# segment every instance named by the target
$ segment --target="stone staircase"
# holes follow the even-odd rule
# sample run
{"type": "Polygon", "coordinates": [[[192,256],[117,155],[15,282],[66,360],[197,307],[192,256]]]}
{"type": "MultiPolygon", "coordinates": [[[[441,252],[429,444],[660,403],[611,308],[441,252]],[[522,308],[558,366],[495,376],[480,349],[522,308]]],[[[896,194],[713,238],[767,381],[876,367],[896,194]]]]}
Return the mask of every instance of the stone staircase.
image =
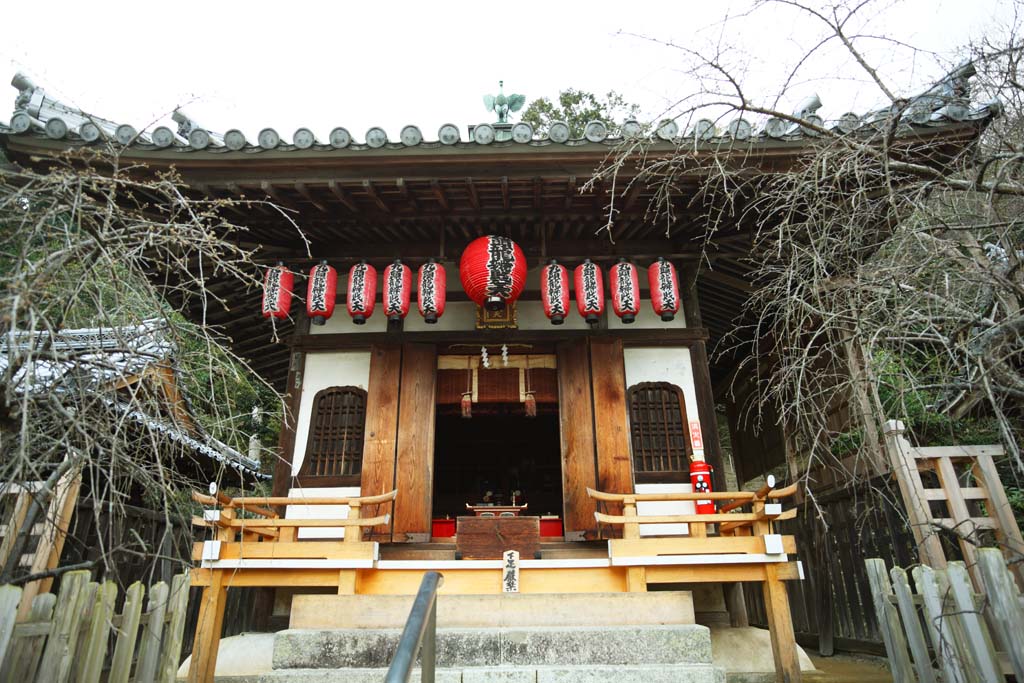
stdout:
{"type": "MultiPolygon", "coordinates": [[[[691,593],[677,592],[617,594],[447,595],[438,600],[437,681],[447,683],[592,683],[614,681],[645,683],[725,683],[724,669],[713,666],[710,629],[694,623],[691,593]]],[[[412,596],[298,596],[291,607],[293,628],[275,634],[272,671],[259,677],[259,683],[381,682],[396,647],[412,596]]],[[[418,666],[412,680],[420,680],[418,666]]]]}
{"type": "MultiPolygon", "coordinates": [[[[712,665],[710,630],[697,624],[615,627],[521,627],[509,628],[439,629],[437,636],[437,683],[594,683],[610,681],[645,683],[725,683],[725,671],[712,665]]],[[[345,630],[289,630],[276,634],[272,672],[259,677],[260,683],[381,682],[400,635],[399,629],[349,629],[345,630]]],[[[414,671],[413,680],[418,680],[419,670],[414,671]]]]}

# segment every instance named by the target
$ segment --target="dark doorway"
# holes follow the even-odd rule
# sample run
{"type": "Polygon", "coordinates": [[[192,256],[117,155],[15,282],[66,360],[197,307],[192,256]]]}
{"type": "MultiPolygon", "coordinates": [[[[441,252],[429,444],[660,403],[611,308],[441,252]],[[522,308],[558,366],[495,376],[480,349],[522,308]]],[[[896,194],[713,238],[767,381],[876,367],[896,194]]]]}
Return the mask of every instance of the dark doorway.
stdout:
{"type": "Polygon", "coordinates": [[[481,504],[489,490],[492,503],[512,505],[512,492],[519,491],[514,504],[528,503],[527,514],[561,516],[563,503],[562,494],[559,420],[555,405],[542,405],[536,418],[525,418],[522,404],[492,404],[485,407],[474,405],[472,418],[466,419],[439,411],[436,424],[433,497],[435,518],[453,518],[467,514],[466,504],[481,504]]]}

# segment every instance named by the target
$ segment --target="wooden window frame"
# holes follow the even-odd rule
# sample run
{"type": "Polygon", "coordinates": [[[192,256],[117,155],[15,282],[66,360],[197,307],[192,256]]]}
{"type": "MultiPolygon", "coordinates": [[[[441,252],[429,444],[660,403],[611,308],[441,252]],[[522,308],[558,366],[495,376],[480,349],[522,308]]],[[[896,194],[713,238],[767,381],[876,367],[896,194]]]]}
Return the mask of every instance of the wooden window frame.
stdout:
{"type": "Polygon", "coordinates": [[[679,386],[670,382],[641,382],[629,387],[626,394],[627,412],[629,419],[629,433],[631,452],[631,463],[635,483],[676,483],[688,481],[689,473],[689,463],[692,457],[692,446],[689,439],[688,430],[688,419],[683,391],[679,386]],[[639,470],[637,466],[638,461],[642,456],[637,453],[634,437],[634,424],[635,425],[633,401],[637,392],[651,389],[667,390],[674,393],[678,402],[680,423],[679,431],[683,444],[683,465],[686,469],[677,469],[654,471],[647,471],[639,470]]]}
{"type": "MultiPolygon", "coordinates": [[[[309,425],[304,458],[299,473],[293,478],[296,484],[306,487],[357,487],[361,485],[363,453],[366,423],[367,405],[367,391],[355,386],[333,386],[322,389],[315,394],[312,400],[309,425]],[[358,470],[355,474],[341,475],[316,475],[309,472],[313,462],[313,455],[312,451],[316,442],[314,438],[314,430],[317,426],[316,421],[319,402],[327,395],[332,393],[353,394],[359,397],[362,402],[362,421],[357,440],[359,444],[358,470]]],[[[343,453],[336,456],[344,458],[343,453]]]]}

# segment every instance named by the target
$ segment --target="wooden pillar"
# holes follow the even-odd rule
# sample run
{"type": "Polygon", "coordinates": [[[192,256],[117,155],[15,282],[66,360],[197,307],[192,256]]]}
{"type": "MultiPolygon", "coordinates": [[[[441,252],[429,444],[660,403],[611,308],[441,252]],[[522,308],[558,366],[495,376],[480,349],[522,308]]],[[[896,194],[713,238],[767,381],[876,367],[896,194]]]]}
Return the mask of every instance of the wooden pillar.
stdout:
{"type": "Polygon", "coordinates": [[[188,677],[188,683],[213,683],[220,639],[222,632],[227,590],[223,583],[224,570],[212,570],[210,584],[203,589],[188,677]]]}
{"type": "MultiPolygon", "coordinates": [[[[712,483],[714,490],[726,490],[726,483],[724,473],[724,465],[718,432],[717,419],[706,346],[703,339],[690,344],[690,355],[693,372],[698,409],[698,416],[701,426],[706,460],[713,469],[712,483]]],[[[699,304],[697,288],[697,267],[688,266],[683,269],[681,281],[681,295],[684,317],[688,328],[698,328],[703,327],[699,304]]]]}
{"type": "Polygon", "coordinates": [[[765,566],[766,578],[763,584],[763,592],[765,608],[770,634],[776,671],[776,680],[780,683],[799,683],[801,679],[800,667],[786,585],[778,576],[778,565],[768,562],[765,566]]]}
{"type": "Polygon", "coordinates": [[[557,361],[564,517],[565,540],[581,540],[586,536],[596,537],[595,501],[587,495],[586,488],[596,486],[597,482],[594,435],[594,420],[590,378],[590,368],[586,340],[562,341],[556,347],[557,361]]]}
{"type": "MultiPolygon", "coordinates": [[[[371,496],[391,491],[395,485],[395,465],[399,402],[399,385],[401,373],[401,347],[392,345],[372,347],[368,388],[361,479],[361,496],[371,496]]],[[[369,506],[364,513],[367,517],[382,515],[390,511],[390,505],[369,506]]],[[[390,525],[374,527],[372,533],[385,536],[384,540],[390,540],[390,525]]],[[[404,493],[399,490],[398,497],[404,493]]]]}
{"type": "Polygon", "coordinates": [[[590,355],[597,463],[598,490],[611,493],[633,493],[630,437],[627,410],[623,345],[620,339],[595,339],[590,343],[590,355]]]}
{"type": "Polygon", "coordinates": [[[403,344],[397,434],[397,460],[394,483],[398,493],[395,505],[393,540],[397,542],[426,542],[430,540],[432,509],[437,358],[435,345],[430,344],[403,344]]]}

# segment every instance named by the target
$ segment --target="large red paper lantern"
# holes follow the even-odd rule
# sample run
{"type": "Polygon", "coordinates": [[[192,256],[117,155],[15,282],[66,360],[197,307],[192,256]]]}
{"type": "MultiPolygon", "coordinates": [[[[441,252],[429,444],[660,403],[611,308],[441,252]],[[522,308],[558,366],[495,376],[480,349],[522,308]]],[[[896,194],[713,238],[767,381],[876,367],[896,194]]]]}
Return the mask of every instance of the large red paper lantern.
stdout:
{"type": "Polygon", "coordinates": [[[623,258],[610,269],[609,282],[612,303],[615,314],[621,318],[622,322],[626,324],[633,323],[640,307],[639,281],[636,267],[623,258]]]}
{"type": "Polygon", "coordinates": [[[383,298],[384,312],[390,322],[398,322],[405,318],[409,311],[411,294],[411,270],[398,260],[386,267],[383,275],[384,289],[383,298]]]}
{"type": "Polygon", "coordinates": [[[446,272],[443,266],[430,259],[421,266],[418,272],[417,295],[418,308],[426,323],[433,324],[444,314],[446,302],[446,272]]]}
{"type": "Polygon", "coordinates": [[[317,265],[313,267],[310,272],[307,291],[307,313],[313,324],[322,325],[333,315],[335,307],[337,284],[337,271],[324,261],[317,265]]]}
{"type": "Polygon", "coordinates": [[[603,278],[599,266],[587,259],[575,268],[575,291],[578,311],[588,324],[593,325],[598,323],[604,310],[605,300],[603,286],[603,278]]]}
{"type": "Polygon", "coordinates": [[[527,267],[525,255],[517,244],[507,237],[491,235],[479,238],[470,243],[464,251],[460,260],[460,277],[464,290],[475,303],[490,310],[501,310],[507,302],[514,302],[520,295],[525,285],[527,267]]]}
{"type": "Polygon", "coordinates": [[[679,310],[680,302],[678,278],[675,267],[668,261],[660,257],[656,262],[651,265],[648,270],[648,277],[652,303],[654,311],[660,316],[662,321],[671,321],[679,310]]]}
{"type": "Polygon", "coordinates": [[[561,325],[568,314],[569,306],[569,280],[566,268],[560,265],[553,259],[541,272],[541,295],[544,312],[553,325],[561,325]]]}
{"type": "Polygon", "coordinates": [[[349,273],[346,303],[347,311],[355,324],[364,324],[374,311],[377,282],[377,273],[375,268],[364,261],[352,266],[349,273]]]}
{"type": "Polygon", "coordinates": [[[294,281],[294,275],[280,261],[276,266],[268,269],[265,276],[263,289],[262,312],[264,318],[286,319],[289,313],[292,299],[292,292],[294,281]]]}

